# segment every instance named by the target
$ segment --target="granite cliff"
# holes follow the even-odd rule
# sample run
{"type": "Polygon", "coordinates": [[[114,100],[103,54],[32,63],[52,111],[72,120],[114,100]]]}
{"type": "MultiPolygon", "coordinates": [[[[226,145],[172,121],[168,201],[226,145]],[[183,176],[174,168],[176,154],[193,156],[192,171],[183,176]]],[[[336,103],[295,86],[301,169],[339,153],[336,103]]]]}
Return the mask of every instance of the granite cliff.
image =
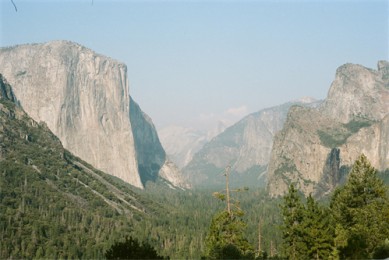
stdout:
{"type": "MultiPolygon", "coordinates": [[[[78,44],[66,41],[55,41],[47,43],[22,45],[0,49],[0,69],[13,87],[15,93],[25,111],[37,122],[43,121],[56,136],[58,136],[65,148],[102,171],[112,174],[137,187],[143,188],[147,180],[159,177],[161,168],[167,173],[170,166],[151,121],[130,98],[127,74],[127,67],[122,63],[94,52],[78,44]]],[[[177,184],[182,183],[178,174],[170,179],[177,184]]],[[[166,173],[160,173],[166,177],[166,173]]]]}
{"type": "Polygon", "coordinates": [[[73,155],[63,147],[58,137],[52,133],[44,122],[39,123],[29,117],[18,103],[11,87],[0,73],[0,205],[1,241],[0,259],[23,259],[42,258],[46,259],[67,258],[72,259],[81,258],[91,259],[104,258],[104,253],[107,249],[107,241],[114,241],[147,222],[151,222],[151,217],[159,218],[160,214],[165,216],[168,212],[164,206],[156,203],[146,196],[123,182],[96,169],[73,155]]]}
{"type": "Polygon", "coordinates": [[[389,168],[389,63],[385,61],[379,61],[377,70],[368,69],[360,65],[350,64],[343,65],[337,70],[335,79],[331,86],[326,99],[319,108],[307,108],[295,106],[290,109],[283,129],[275,137],[268,170],[268,188],[270,195],[275,196],[283,195],[287,191],[289,183],[295,183],[300,190],[306,195],[311,193],[318,196],[328,193],[335,187],[342,182],[350,167],[360,154],[364,153],[375,168],[382,171],[389,168]]]}
{"type": "Polygon", "coordinates": [[[270,158],[270,153],[272,148],[274,135],[281,130],[286,119],[287,112],[290,107],[295,104],[299,104],[309,106],[316,106],[321,102],[315,102],[311,99],[301,101],[291,102],[278,106],[262,110],[247,116],[221,133],[205,144],[203,148],[198,151],[190,162],[183,170],[185,177],[194,185],[224,185],[224,179],[220,176],[225,167],[230,163],[232,172],[231,178],[236,185],[265,185],[266,177],[266,167],[270,158]]]}

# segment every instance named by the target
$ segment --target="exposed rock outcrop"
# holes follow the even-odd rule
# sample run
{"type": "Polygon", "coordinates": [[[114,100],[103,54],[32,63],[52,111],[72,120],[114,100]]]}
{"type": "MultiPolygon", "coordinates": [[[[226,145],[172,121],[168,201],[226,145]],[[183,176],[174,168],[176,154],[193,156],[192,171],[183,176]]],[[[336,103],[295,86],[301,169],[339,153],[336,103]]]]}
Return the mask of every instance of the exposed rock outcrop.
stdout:
{"type": "Polygon", "coordinates": [[[287,191],[289,183],[295,183],[300,190],[307,195],[311,193],[320,196],[330,191],[343,180],[348,168],[352,165],[361,153],[365,154],[376,169],[383,170],[389,168],[389,107],[388,62],[383,61],[379,63],[377,71],[365,68],[359,65],[347,64],[340,67],[337,71],[335,79],[328,93],[328,97],[320,108],[291,107],[284,128],[275,138],[268,171],[268,189],[271,196],[283,195],[287,191]]]}
{"type": "Polygon", "coordinates": [[[16,104],[17,104],[17,100],[10,85],[9,84],[2,74],[0,74],[0,99],[5,99],[10,101],[16,104]]]}
{"type": "Polygon", "coordinates": [[[322,113],[342,123],[347,123],[351,121],[356,117],[367,118],[371,120],[380,120],[389,113],[389,75],[388,71],[389,65],[388,61],[380,61],[378,64],[378,70],[374,70],[366,68],[360,65],[350,64],[345,64],[337,69],[335,79],[331,86],[326,99],[321,109],[322,113]]]}
{"type": "Polygon", "coordinates": [[[23,45],[0,49],[0,65],[1,71],[13,86],[15,93],[26,112],[35,120],[45,122],[54,134],[58,136],[65,148],[97,168],[118,177],[135,186],[142,188],[147,177],[142,176],[156,175],[159,170],[154,168],[157,164],[161,169],[164,162],[164,154],[150,119],[140,110],[130,98],[127,76],[127,67],[122,63],[94,52],[80,45],[66,41],[56,41],[43,44],[23,45]],[[152,140],[139,140],[144,137],[152,140]],[[148,172],[153,167],[153,173],[148,172]],[[140,135],[145,132],[145,136],[140,135]]]}
{"type": "Polygon", "coordinates": [[[321,102],[314,102],[314,100],[308,100],[308,104],[304,101],[292,102],[279,106],[266,109],[260,111],[249,115],[237,123],[230,127],[207,143],[204,146],[194,157],[190,163],[183,169],[184,175],[195,185],[223,185],[224,179],[220,178],[220,174],[229,163],[232,169],[232,178],[236,184],[251,185],[264,185],[266,180],[265,176],[266,168],[270,158],[270,153],[272,148],[274,135],[281,130],[286,119],[288,110],[292,105],[297,104],[309,106],[316,106],[321,102]]]}

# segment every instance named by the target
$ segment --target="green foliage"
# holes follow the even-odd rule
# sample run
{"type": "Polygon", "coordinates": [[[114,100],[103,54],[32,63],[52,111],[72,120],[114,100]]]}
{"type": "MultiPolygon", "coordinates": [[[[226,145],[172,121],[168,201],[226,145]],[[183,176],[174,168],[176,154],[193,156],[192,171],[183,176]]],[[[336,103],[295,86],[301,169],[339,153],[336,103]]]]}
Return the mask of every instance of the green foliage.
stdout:
{"type": "Polygon", "coordinates": [[[384,184],[388,186],[389,184],[389,169],[384,170],[386,171],[378,172],[378,177],[383,180],[384,184]]]}
{"type": "Polygon", "coordinates": [[[307,250],[304,255],[305,255],[310,259],[328,259],[333,251],[333,240],[334,230],[332,227],[331,222],[330,213],[328,209],[319,205],[311,195],[307,199],[306,206],[304,210],[302,225],[302,235],[303,241],[306,246],[307,250]]]}
{"type": "MultiPolygon", "coordinates": [[[[168,255],[175,259],[198,258],[205,252],[205,240],[212,217],[209,212],[223,209],[221,202],[211,199],[209,190],[182,191],[178,190],[164,189],[157,185],[144,191],[136,189],[116,178],[98,171],[64,149],[56,136],[51,133],[45,124],[38,124],[15,107],[14,103],[1,99],[0,111],[0,258],[80,258],[97,259],[102,258],[111,245],[127,235],[131,235],[141,241],[145,241],[157,251],[159,255],[168,255]]],[[[243,230],[243,235],[251,245],[257,244],[257,224],[260,218],[263,220],[262,237],[262,249],[269,252],[272,247],[275,254],[280,243],[280,233],[273,227],[279,224],[279,210],[277,206],[278,201],[268,198],[264,189],[237,194],[242,206],[247,209],[245,215],[241,217],[241,221],[247,223],[248,228],[243,230]]],[[[235,250],[232,246],[228,246],[221,250],[231,253],[235,250]]]]}
{"type": "Polygon", "coordinates": [[[38,124],[30,118],[19,108],[15,104],[0,98],[0,236],[0,259],[13,258],[102,258],[109,244],[126,234],[130,233],[139,220],[146,220],[155,207],[150,201],[145,200],[140,203],[139,196],[131,189],[117,186],[112,190],[113,182],[102,173],[97,171],[72,155],[63,148],[57,137],[52,134],[44,124],[38,124]],[[134,210],[130,205],[134,205],[141,210],[134,210]],[[126,194],[128,198],[122,199],[122,194],[126,194]]]}
{"type": "Polygon", "coordinates": [[[306,204],[302,203],[295,188],[291,185],[282,205],[283,224],[282,231],[285,256],[291,259],[361,259],[385,257],[389,256],[389,201],[386,188],[382,180],[378,178],[376,170],[372,167],[365,156],[361,155],[359,159],[355,162],[345,185],[335,191],[331,199],[330,208],[322,207],[310,196],[306,199],[306,204]]]}
{"type": "Polygon", "coordinates": [[[225,173],[226,179],[226,190],[223,192],[214,192],[213,196],[226,203],[226,209],[216,214],[212,220],[206,240],[206,257],[209,259],[229,259],[252,258],[254,257],[254,253],[250,244],[244,236],[244,230],[247,225],[242,219],[244,213],[241,209],[238,201],[230,197],[231,192],[236,192],[247,191],[247,188],[243,189],[230,190],[229,186],[230,166],[228,166],[225,173]]]}
{"type": "MultiPolygon", "coordinates": [[[[141,191],[142,195],[148,199],[164,206],[167,213],[162,212],[154,214],[148,221],[142,221],[138,225],[134,226],[132,234],[137,237],[140,241],[147,241],[162,255],[169,256],[173,259],[198,259],[205,254],[206,248],[205,242],[213,216],[209,212],[221,212],[226,204],[219,200],[212,199],[213,190],[208,189],[184,191],[180,190],[174,190],[157,184],[148,183],[145,191],[141,191]]],[[[251,245],[258,245],[258,223],[262,220],[261,234],[262,232],[262,250],[269,252],[268,256],[277,254],[278,247],[281,243],[281,238],[280,231],[276,227],[280,222],[280,215],[278,205],[280,199],[272,199],[267,196],[266,190],[257,188],[244,192],[235,193],[234,198],[239,200],[241,208],[245,209],[245,214],[240,219],[247,224],[247,228],[243,229],[243,235],[251,245]]]]}
{"type": "Polygon", "coordinates": [[[323,145],[329,148],[333,148],[338,147],[344,144],[351,135],[351,133],[343,128],[338,128],[340,129],[334,129],[328,130],[322,131],[324,130],[318,130],[317,132],[319,136],[320,140],[322,144],[323,145]]]}
{"type": "MultiPolygon", "coordinates": [[[[286,173],[298,172],[298,171],[295,164],[289,159],[288,161],[284,163],[284,162],[276,169],[274,174],[278,175],[282,175],[286,173]]],[[[287,177],[286,175],[285,177],[287,177]]]]}
{"type": "Polygon", "coordinates": [[[362,118],[363,117],[354,118],[354,119],[347,123],[335,128],[322,130],[318,130],[317,132],[319,136],[321,143],[325,146],[329,148],[334,148],[343,145],[352,134],[357,133],[360,129],[371,126],[374,122],[370,120],[362,118]]]}
{"type": "Polygon", "coordinates": [[[105,257],[108,259],[165,259],[161,256],[159,256],[154,248],[146,242],[141,243],[140,244],[138,240],[128,236],[124,242],[117,242],[110,247],[105,253],[105,257]]]}
{"type": "Polygon", "coordinates": [[[331,206],[332,212],[336,226],[336,233],[335,244],[341,258],[371,258],[378,246],[383,244],[385,239],[389,238],[389,200],[387,196],[387,191],[382,180],[377,177],[377,172],[370,164],[365,156],[361,155],[359,159],[354,164],[346,184],[342,187],[336,190],[331,201],[331,206]]]}
{"type": "Polygon", "coordinates": [[[361,117],[357,117],[359,118],[355,118],[346,124],[343,125],[352,133],[355,133],[359,131],[360,129],[371,126],[371,125],[375,122],[361,117]]]}
{"type": "Polygon", "coordinates": [[[209,233],[206,239],[206,249],[207,247],[206,255],[208,259],[228,259],[253,258],[253,252],[251,246],[247,240],[244,236],[243,230],[246,228],[246,224],[242,221],[239,215],[243,214],[241,212],[231,215],[225,210],[217,214],[213,218],[209,229],[209,233]]]}
{"type": "Polygon", "coordinates": [[[284,156],[282,156],[282,161],[281,163],[275,171],[274,174],[282,176],[282,180],[283,178],[287,183],[291,183],[292,181],[287,173],[296,173],[300,176],[300,172],[298,171],[296,166],[293,160],[284,156]]]}
{"type": "Polygon", "coordinates": [[[385,259],[389,258],[389,239],[385,239],[385,241],[378,246],[377,247],[374,252],[373,254],[373,258],[376,259],[385,259]]]}
{"type": "Polygon", "coordinates": [[[307,199],[305,206],[302,202],[296,190],[293,185],[291,185],[288,193],[284,198],[283,204],[281,205],[283,217],[283,223],[282,227],[284,243],[284,254],[290,259],[328,259],[332,251],[333,237],[333,229],[331,228],[329,215],[327,209],[320,206],[310,195],[307,199]]]}
{"type": "Polygon", "coordinates": [[[284,198],[283,205],[282,203],[281,208],[283,219],[283,223],[281,227],[282,231],[282,235],[284,247],[283,249],[285,254],[291,259],[302,259],[305,254],[304,254],[307,250],[307,245],[303,242],[301,234],[303,230],[302,221],[303,223],[304,207],[298,194],[298,193],[293,184],[291,184],[288,193],[284,198]]]}

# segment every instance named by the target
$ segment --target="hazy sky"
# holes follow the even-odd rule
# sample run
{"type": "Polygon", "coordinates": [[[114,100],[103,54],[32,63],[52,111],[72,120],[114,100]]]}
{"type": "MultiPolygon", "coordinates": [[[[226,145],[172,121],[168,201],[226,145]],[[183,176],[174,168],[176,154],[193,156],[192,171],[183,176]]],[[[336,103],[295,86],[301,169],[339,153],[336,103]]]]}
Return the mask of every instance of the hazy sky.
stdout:
{"type": "Polygon", "coordinates": [[[14,9],[11,0],[0,0],[0,46],[28,43],[37,43],[62,39],[74,41],[105,55],[110,56],[127,64],[131,95],[151,117],[158,128],[173,124],[198,127],[219,119],[237,120],[245,114],[306,96],[321,99],[325,98],[338,66],[348,62],[361,64],[375,69],[378,60],[389,60],[389,1],[193,1],[120,1],[96,0],[30,1],[14,0],[18,10],[14,9]]]}

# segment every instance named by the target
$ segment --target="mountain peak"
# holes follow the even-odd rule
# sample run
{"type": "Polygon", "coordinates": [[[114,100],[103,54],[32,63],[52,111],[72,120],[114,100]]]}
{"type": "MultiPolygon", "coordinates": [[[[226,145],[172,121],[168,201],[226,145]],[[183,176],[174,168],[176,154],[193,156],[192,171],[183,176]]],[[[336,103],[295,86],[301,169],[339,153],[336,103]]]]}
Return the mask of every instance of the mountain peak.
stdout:
{"type": "Polygon", "coordinates": [[[347,123],[355,117],[361,117],[373,120],[381,120],[389,111],[389,106],[387,106],[389,99],[388,84],[389,76],[387,68],[388,63],[384,61],[380,61],[378,66],[380,71],[367,68],[360,65],[352,64],[347,64],[340,66],[337,70],[335,79],[332,83],[325,102],[321,110],[328,116],[336,119],[343,123],[347,123]]]}
{"type": "Polygon", "coordinates": [[[287,190],[290,183],[295,183],[300,190],[307,195],[311,193],[318,196],[331,191],[342,181],[350,166],[361,153],[366,154],[374,166],[379,170],[385,170],[388,166],[388,136],[389,130],[387,122],[389,115],[389,91],[387,87],[387,75],[388,62],[380,61],[378,65],[378,71],[354,64],[346,64],[338,68],[335,78],[331,86],[327,97],[322,106],[310,109],[294,106],[289,110],[288,117],[283,129],[278,133],[274,140],[272,153],[268,169],[268,191],[273,196],[283,195],[287,190]]]}

